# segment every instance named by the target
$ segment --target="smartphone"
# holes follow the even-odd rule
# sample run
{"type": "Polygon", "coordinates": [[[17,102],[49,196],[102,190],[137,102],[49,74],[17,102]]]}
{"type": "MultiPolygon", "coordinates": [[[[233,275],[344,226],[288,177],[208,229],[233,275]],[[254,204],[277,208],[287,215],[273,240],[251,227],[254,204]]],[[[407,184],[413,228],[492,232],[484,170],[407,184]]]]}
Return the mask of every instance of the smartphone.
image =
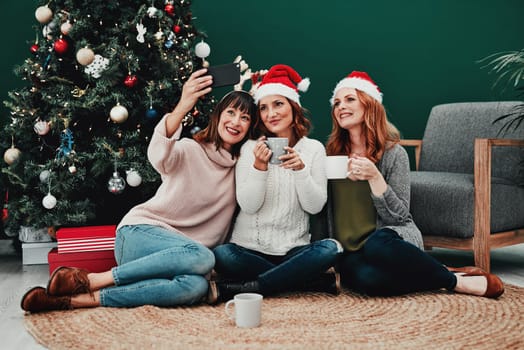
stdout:
{"type": "Polygon", "coordinates": [[[213,79],[212,87],[218,87],[238,84],[240,80],[240,63],[231,63],[222,65],[212,66],[208,68],[207,74],[212,75],[213,79]]]}

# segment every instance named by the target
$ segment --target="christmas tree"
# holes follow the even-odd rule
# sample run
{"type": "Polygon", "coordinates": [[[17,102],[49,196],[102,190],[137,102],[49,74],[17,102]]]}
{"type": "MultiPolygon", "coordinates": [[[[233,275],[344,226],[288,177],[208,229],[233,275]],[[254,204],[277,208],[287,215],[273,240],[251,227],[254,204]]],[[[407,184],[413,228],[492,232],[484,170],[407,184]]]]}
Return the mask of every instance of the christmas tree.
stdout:
{"type": "MultiPolygon", "coordinates": [[[[8,228],[15,231],[21,226],[41,227],[117,223],[130,207],[152,196],[161,179],[148,163],[146,152],[153,129],[164,113],[170,111],[178,101],[183,83],[194,70],[207,63],[204,59],[209,53],[209,46],[202,40],[206,37],[193,26],[190,0],[90,0],[53,0],[41,2],[35,10],[35,41],[28,43],[28,58],[14,71],[28,86],[9,92],[9,100],[4,102],[11,112],[11,121],[4,126],[0,139],[5,161],[2,167],[2,182],[8,198],[4,207],[3,218],[8,228]]],[[[183,137],[189,137],[207,125],[207,118],[216,101],[211,95],[201,100],[184,120],[183,137]]]]}

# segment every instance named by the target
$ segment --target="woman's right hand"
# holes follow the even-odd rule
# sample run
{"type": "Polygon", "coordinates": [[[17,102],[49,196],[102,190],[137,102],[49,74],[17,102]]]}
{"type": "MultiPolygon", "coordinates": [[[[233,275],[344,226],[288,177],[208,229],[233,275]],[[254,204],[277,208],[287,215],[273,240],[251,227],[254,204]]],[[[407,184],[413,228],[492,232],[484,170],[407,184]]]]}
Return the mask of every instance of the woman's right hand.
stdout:
{"type": "Polygon", "coordinates": [[[188,80],[184,83],[180,100],[175,109],[180,108],[180,111],[184,114],[190,111],[197,102],[199,98],[210,92],[211,92],[212,76],[207,74],[207,69],[203,68],[192,73],[188,80]]]}
{"type": "Polygon", "coordinates": [[[266,138],[267,137],[263,136],[258,139],[253,151],[255,159],[254,163],[254,167],[258,170],[263,171],[267,171],[270,158],[271,158],[272,152],[265,142],[266,138]]]}
{"type": "Polygon", "coordinates": [[[166,136],[171,137],[179,127],[184,117],[196,104],[199,98],[211,91],[212,77],[211,75],[206,75],[207,69],[203,68],[192,73],[188,80],[184,83],[181,96],[179,101],[173,110],[168,115],[165,122],[166,128],[166,136]]]}

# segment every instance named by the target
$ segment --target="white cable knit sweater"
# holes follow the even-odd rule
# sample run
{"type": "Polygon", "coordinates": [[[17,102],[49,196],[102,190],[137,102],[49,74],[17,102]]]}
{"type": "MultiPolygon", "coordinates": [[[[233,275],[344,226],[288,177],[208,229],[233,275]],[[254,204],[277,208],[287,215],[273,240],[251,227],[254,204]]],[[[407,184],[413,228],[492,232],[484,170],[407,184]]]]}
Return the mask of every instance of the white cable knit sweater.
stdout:
{"type": "Polygon", "coordinates": [[[236,220],[232,234],[231,242],[247,248],[271,255],[284,255],[292,248],[310,243],[309,222],[309,214],[315,214],[321,211],[327,199],[327,180],[325,170],[325,161],[326,155],[324,146],[318,140],[302,137],[294,148],[299,154],[306,167],[299,171],[294,171],[270,164],[267,171],[259,171],[253,167],[254,161],[253,151],[256,141],[252,140],[246,142],[241,149],[241,154],[236,166],[236,188],[237,200],[241,209],[236,220]]]}

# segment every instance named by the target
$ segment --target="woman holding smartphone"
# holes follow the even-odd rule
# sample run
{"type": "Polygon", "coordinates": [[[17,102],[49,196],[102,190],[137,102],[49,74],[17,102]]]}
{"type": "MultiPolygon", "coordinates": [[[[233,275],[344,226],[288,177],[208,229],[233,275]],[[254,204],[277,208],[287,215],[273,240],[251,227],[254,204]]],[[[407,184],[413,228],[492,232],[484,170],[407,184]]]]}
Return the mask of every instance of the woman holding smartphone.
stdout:
{"type": "Polygon", "coordinates": [[[102,306],[115,307],[132,307],[144,305],[169,306],[194,304],[205,300],[208,292],[210,300],[216,299],[206,277],[213,268],[215,260],[211,249],[225,241],[236,206],[234,169],[241,146],[253,133],[256,117],[256,108],[252,96],[243,91],[234,91],[223,97],[209,118],[209,125],[192,139],[185,138],[179,139],[182,129],[181,121],[201,97],[211,91],[212,77],[206,73],[206,69],[201,69],[192,74],[183,87],[180,100],[171,113],[166,114],[155,128],[148,150],[149,161],[161,176],[162,182],[155,195],[147,201],[131,209],[118,225],[115,243],[115,256],[118,266],[101,273],[91,273],[79,268],[59,267],[50,277],[47,288],[36,287],[28,291],[22,298],[21,306],[24,311],[34,312],[102,306]]]}

